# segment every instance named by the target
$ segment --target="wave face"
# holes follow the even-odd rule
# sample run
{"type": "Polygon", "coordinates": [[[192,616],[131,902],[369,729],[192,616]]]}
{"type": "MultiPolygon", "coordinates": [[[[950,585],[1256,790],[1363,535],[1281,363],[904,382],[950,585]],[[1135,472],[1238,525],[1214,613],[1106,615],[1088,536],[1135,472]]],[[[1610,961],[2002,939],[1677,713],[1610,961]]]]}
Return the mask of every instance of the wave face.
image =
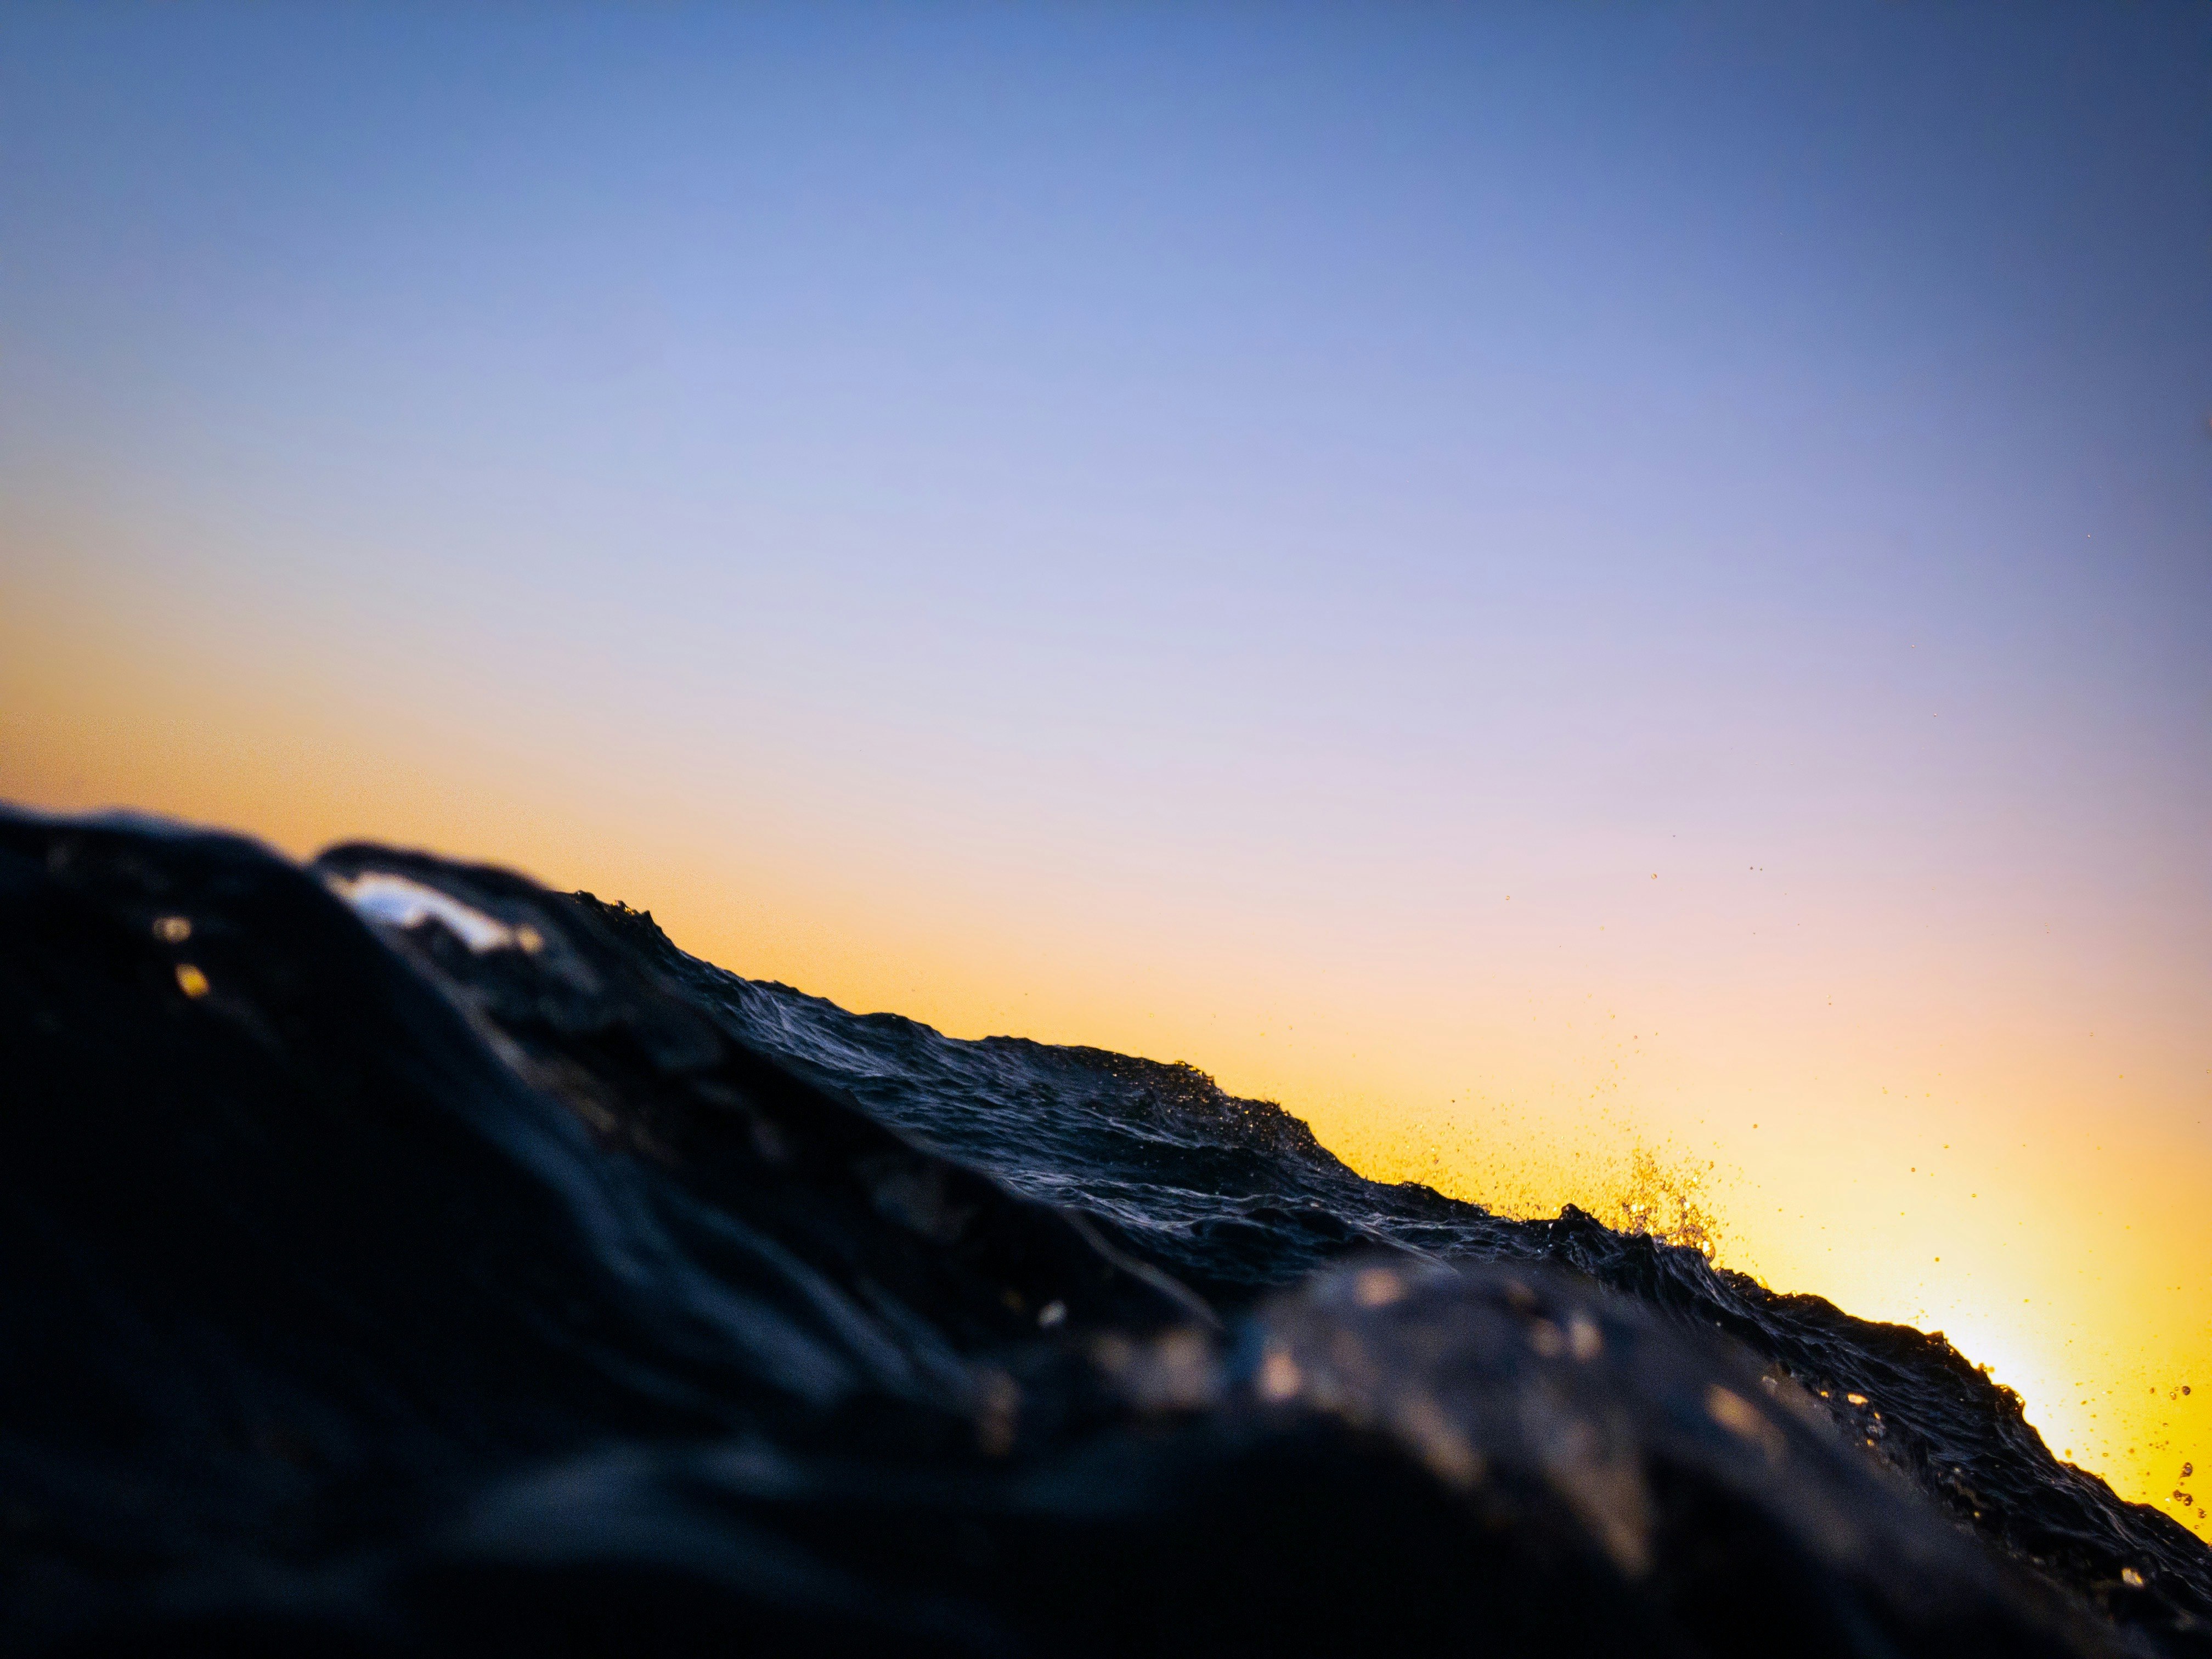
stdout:
{"type": "Polygon", "coordinates": [[[1934,1335],[1859,1321],[1571,1211],[1540,1224],[1354,1175],[1279,1108],[1230,1097],[1190,1068],[1001,1038],[972,1043],[728,974],[676,951],[645,915],[489,869],[352,845],[301,869],[245,841],[129,821],[0,816],[0,1644],[49,1653],[562,1653],[1310,1654],[1442,1646],[1507,1654],[1956,1656],[2212,1653],[2212,1553],[2178,1524],[2053,1459],[2003,1391],[1934,1335]]]}

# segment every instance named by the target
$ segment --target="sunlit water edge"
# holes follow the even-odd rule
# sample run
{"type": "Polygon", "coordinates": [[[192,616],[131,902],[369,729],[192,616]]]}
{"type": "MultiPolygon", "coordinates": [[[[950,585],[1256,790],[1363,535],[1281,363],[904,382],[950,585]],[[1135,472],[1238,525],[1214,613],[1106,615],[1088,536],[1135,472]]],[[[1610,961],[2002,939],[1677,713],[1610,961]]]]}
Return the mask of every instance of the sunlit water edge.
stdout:
{"type": "MultiPolygon", "coordinates": [[[[1322,1140],[1363,1177],[1382,1182],[1413,1181],[1517,1220],[1547,1221],[1571,1204],[1620,1231],[1697,1250],[1718,1267],[1745,1274],[1771,1290],[1820,1294],[1860,1316],[1905,1324],[1942,1336],[1976,1368],[2021,1398],[2025,1419],[2057,1457],[2105,1481],[2122,1498],[2155,1508],[2212,1543],[2212,1480],[2200,1481],[2198,1470],[2212,1471],[2212,1429],[2188,1354],[2088,1351],[2075,1354],[2069,1369],[2081,1374],[2071,1388],[2054,1380],[2055,1358],[2038,1365],[2023,1356],[2027,1345],[1988,1328],[1989,1316],[1960,1306],[1933,1315],[1926,1294],[1902,1298],[1914,1304],[1899,1310],[1869,1306],[1777,1273],[1730,1224],[1723,1188],[1745,1182],[1742,1172],[1666,1137],[1632,1138],[1617,1146],[1489,1149],[1481,1156],[1430,1130],[1396,1136],[1364,1126],[1322,1140]]],[[[2063,1338],[2051,1345],[2062,1352],[2076,1344],[2063,1338]]]]}

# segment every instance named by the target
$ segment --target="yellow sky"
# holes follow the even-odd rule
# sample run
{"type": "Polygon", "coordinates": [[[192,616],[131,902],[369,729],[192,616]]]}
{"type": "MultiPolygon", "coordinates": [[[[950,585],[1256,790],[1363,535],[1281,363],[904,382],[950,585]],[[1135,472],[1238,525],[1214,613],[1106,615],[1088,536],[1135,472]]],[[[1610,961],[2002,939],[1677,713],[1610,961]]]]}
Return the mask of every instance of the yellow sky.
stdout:
{"type": "Polygon", "coordinates": [[[241,653],[204,617],[155,627],[115,594],[68,596],[62,583],[0,619],[0,795],[56,811],[125,805],[253,832],[295,856],[358,836],[496,861],[652,909],[680,945],[746,975],[782,980],[860,1010],[895,1009],[963,1037],[1004,1032],[1192,1061],[1237,1092],[1281,1100],[1358,1169],[1533,1214],[1572,1201],[1606,1213],[1639,1146],[1704,1186],[1726,1263],[1866,1316],[1939,1329],[2021,1392],[2052,1449],[2170,1514],[2182,1462],[2212,1468],[2212,1425],[2191,1384],[2212,1388],[2212,1285],[2206,1282],[2205,1042],[2160,994],[2161,963],[2134,963],[2062,903],[2002,914],[1939,891],[1899,897],[1602,838],[1488,894],[1462,893],[1440,927],[1391,883],[1343,871],[1293,905],[1264,855],[1206,884],[1130,860],[1073,863],[1030,827],[932,823],[889,801],[872,819],[803,774],[702,779],[653,756],[447,720],[434,696],[368,697],[316,665],[312,639],[241,653]],[[2068,928],[2069,951],[2034,952],[2032,934],[2068,928]]]}

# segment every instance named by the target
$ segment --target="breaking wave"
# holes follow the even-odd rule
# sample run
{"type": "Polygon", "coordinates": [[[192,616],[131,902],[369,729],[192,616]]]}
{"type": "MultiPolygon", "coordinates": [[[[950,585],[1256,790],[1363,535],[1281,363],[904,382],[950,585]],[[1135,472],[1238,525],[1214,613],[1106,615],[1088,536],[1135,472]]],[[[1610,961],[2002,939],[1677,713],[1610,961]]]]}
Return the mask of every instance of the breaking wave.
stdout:
{"type": "Polygon", "coordinates": [[[1230,1097],[1191,1067],[1003,1037],[970,1042],[728,973],[678,951],[646,915],[494,870],[349,845],[302,869],[234,837],[0,813],[0,1022],[10,1087],[1,1111],[0,1643],[52,1653],[836,1652],[1301,1654],[1470,1644],[1500,1654],[2212,1654],[2212,1553],[2179,1525],[2051,1457],[2011,1395],[1936,1336],[1771,1291],[1711,1261],[1712,1219],[1692,1179],[1645,1156],[1613,1213],[1530,1220],[1352,1172],[1279,1107],[1230,1097]]]}

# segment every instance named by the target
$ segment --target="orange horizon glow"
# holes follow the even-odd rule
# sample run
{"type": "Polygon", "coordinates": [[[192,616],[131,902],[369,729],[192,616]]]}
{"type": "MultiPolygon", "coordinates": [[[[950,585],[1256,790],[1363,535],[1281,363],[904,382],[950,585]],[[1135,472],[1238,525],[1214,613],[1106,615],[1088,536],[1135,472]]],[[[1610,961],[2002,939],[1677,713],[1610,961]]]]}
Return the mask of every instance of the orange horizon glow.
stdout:
{"type": "Polygon", "coordinates": [[[129,639],[88,623],[70,638],[0,624],[0,798],[60,812],[128,806],[252,834],[296,859],[344,839],[376,839],[493,862],[651,910],[680,947],[748,976],[783,981],[860,1012],[894,1011],[961,1038],[1006,1034],[1192,1062],[1235,1094],[1279,1101],[1364,1176],[1415,1180],[1512,1215],[1542,1216],[1571,1202],[1618,1224],[1639,1149],[1674,1183],[1696,1178],[1722,1264],[1866,1316],[1939,1331],[2023,1397],[2052,1450],[2212,1538],[2204,1518],[2172,1500],[2183,1462],[2212,1468],[2212,1429],[2196,1363],[2212,1352],[2212,1287],[2174,1266],[2208,1259],[2201,1055],[2127,1026],[2107,986],[2099,1018],[2038,1033],[2038,1015],[2097,988],[2000,977],[1984,998],[1936,991],[1955,955],[1910,978],[1887,966],[1896,934],[1764,890],[1759,872],[1595,871],[1579,889],[1540,877],[1495,898],[1508,954],[1488,965],[1403,955],[1412,943],[1316,906],[1297,915],[1191,891],[1053,886],[1049,872],[981,867],[945,846],[806,835],[805,823],[668,795],[594,802],[585,756],[556,770],[364,707],[290,700],[173,635],[129,639]],[[1710,945],[1717,908],[1731,885],[1747,896],[1740,932],[1814,933],[1811,945],[1730,958],[1710,945]]]}

